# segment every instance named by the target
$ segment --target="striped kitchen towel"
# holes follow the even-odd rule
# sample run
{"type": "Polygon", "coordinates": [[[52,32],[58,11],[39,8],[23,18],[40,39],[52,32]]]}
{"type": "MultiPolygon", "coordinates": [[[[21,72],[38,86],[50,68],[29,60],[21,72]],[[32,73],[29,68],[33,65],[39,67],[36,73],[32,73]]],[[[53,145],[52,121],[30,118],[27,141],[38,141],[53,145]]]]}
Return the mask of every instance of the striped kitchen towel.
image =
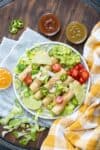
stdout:
{"type": "Polygon", "coordinates": [[[84,51],[83,55],[85,58],[89,66],[91,75],[91,87],[86,99],[85,99],[84,103],[80,108],[79,110],[75,112],[71,115],[67,117],[60,119],[56,120],[51,127],[49,132],[41,147],[41,150],[100,150],[100,21],[93,29],[89,38],[86,43],[84,47],[84,51]]]}

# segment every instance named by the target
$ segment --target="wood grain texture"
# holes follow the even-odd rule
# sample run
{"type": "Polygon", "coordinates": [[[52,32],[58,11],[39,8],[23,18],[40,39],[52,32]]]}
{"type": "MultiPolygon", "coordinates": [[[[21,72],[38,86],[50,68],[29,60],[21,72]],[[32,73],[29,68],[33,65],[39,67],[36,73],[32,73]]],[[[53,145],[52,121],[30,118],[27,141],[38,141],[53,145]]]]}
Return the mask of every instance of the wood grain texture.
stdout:
{"type": "MultiPolygon", "coordinates": [[[[26,27],[29,27],[35,30],[36,31],[38,31],[38,27],[37,24],[40,17],[40,16],[44,14],[44,13],[51,12],[57,15],[61,22],[61,30],[56,36],[49,38],[54,41],[58,41],[70,44],[82,53],[82,51],[84,43],[79,45],[74,45],[70,43],[66,40],[65,31],[66,25],[70,22],[76,20],[74,21],[79,21],[83,23],[87,26],[88,30],[88,33],[89,35],[92,28],[100,19],[100,14],[96,12],[96,10],[91,7],[90,7],[83,2],[79,0],[15,0],[15,1],[11,3],[3,8],[0,9],[0,42],[4,36],[15,39],[17,40],[26,27]],[[25,28],[19,32],[18,33],[17,35],[11,35],[8,31],[8,26],[12,19],[16,19],[14,18],[21,18],[24,22],[25,28]]],[[[39,135],[38,140],[33,144],[31,144],[31,147],[39,148],[43,140],[46,136],[48,132],[47,130],[39,135]]]]}
{"type": "MultiPolygon", "coordinates": [[[[22,29],[17,35],[12,36],[8,31],[8,26],[11,20],[15,18],[20,18],[24,20],[25,28],[28,26],[35,30],[36,31],[38,31],[38,27],[37,24],[40,17],[42,15],[47,12],[52,12],[56,14],[59,18],[61,21],[62,27],[60,33],[55,36],[50,38],[51,40],[55,41],[60,41],[66,43],[68,43],[65,36],[65,29],[67,24],[71,21],[77,20],[78,21],[85,23],[87,27],[89,32],[87,33],[90,33],[91,29],[100,18],[100,14],[95,11],[96,10],[91,7],[90,7],[83,2],[79,0],[38,0],[22,0],[24,1],[19,0],[15,0],[15,1],[11,3],[3,8],[0,9],[0,41],[4,35],[10,38],[17,39],[23,31],[22,29]]],[[[77,46],[76,46],[72,44],[70,44],[82,52],[83,43],[77,46]]]]}

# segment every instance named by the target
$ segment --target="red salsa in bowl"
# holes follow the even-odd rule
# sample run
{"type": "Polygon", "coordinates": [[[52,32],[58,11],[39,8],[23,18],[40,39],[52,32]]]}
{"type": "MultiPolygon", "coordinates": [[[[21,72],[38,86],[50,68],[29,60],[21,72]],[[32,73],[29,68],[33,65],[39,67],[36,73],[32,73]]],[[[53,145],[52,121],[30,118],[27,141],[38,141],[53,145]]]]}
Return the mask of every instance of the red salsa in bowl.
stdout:
{"type": "Polygon", "coordinates": [[[42,16],[41,17],[39,20],[38,25],[38,27],[41,33],[47,36],[52,36],[56,34],[60,31],[61,25],[61,24],[58,18],[57,19],[57,15],[56,17],[53,13],[47,13],[42,16]]]}

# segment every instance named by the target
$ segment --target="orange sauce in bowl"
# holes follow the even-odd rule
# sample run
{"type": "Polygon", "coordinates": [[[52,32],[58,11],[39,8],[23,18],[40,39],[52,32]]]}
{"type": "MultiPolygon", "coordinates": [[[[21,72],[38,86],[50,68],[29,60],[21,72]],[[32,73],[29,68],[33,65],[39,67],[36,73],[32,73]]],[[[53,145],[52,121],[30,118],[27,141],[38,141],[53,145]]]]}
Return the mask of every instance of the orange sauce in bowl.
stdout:
{"type": "Polygon", "coordinates": [[[0,68],[0,89],[5,89],[9,87],[11,85],[12,81],[12,76],[10,72],[6,69],[4,68],[0,68]]]}

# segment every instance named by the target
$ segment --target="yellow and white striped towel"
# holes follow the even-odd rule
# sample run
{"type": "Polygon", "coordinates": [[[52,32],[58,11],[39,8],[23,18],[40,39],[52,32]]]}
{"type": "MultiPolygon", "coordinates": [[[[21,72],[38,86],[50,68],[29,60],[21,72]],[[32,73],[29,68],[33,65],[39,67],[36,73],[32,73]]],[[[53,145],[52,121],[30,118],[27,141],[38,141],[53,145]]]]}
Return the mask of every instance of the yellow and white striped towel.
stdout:
{"type": "Polygon", "coordinates": [[[89,66],[91,74],[91,87],[86,99],[85,99],[84,103],[77,112],[74,113],[70,116],[54,121],[54,122],[51,127],[49,132],[41,147],[41,150],[100,150],[100,21],[93,29],[90,36],[85,45],[83,54],[89,66]]]}

